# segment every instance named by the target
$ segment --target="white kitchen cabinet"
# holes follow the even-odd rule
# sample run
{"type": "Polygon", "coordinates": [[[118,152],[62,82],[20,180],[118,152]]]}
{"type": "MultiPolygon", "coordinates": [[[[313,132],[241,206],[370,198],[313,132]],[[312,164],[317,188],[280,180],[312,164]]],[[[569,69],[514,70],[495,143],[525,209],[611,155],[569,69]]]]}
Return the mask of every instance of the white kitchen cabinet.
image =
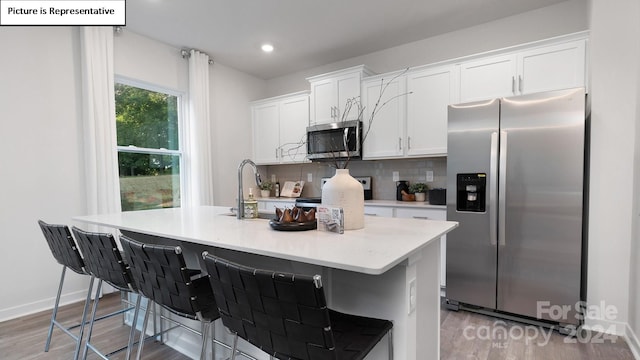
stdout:
{"type": "Polygon", "coordinates": [[[489,99],[498,97],[519,95],[558,89],[586,86],[586,39],[580,39],[572,41],[536,47],[506,54],[473,60],[460,64],[460,102],[465,102],[489,99]]]}
{"type": "Polygon", "coordinates": [[[361,79],[366,76],[374,74],[363,65],[361,65],[338,71],[307,78],[310,83],[310,124],[313,125],[336,122],[341,120],[353,120],[357,119],[358,115],[357,107],[353,106],[343,119],[343,114],[347,109],[347,102],[355,100],[359,101],[361,94],[361,79]]]}
{"type": "Polygon", "coordinates": [[[465,102],[489,99],[499,97],[515,95],[515,79],[517,68],[515,55],[511,54],[481,59],[464,63],[460,65],[460,101],[465,102]]]}
{"type": "Polygon", "coordinates": [[[455,66],[443,66],[421,69],[408,72],[406,76],[406,89],[410,94],[406,96],[407,109],[406,114],[406,156],[432,156],[447,155],[447,133],[448,105],[458,103],[457,85],[457,72],[455,66]]]}
{"type": "Polygon", "coordinates": [[[365,206],[364,211],[365,216],[371,216],[390,217],[394,217],[394,208],[390,207],[370,206],[365,206]]]}
{"type": "Polygon", "coordinates": [[[405,123],[406,95],[405,75],[387,74],[366,79],[362,83],[362,102],[364,106],[363,123],[363,159],[400,157],[404,156],[405,133],[404,129],[405,123]],[[375,110],[375,117],[371,121],[371,114],[375,110]],[[382,98],[380,95],[383,89],[382,98]]]}
{"type": "Polygon", "coordinates": [[[262,200],[258,199],[258,207],[260,211],[269,212],[273,211],[275,217],[275,208],[293,208],[294,205],[295,207],[295,200],[288,201],[284,201],[262,200]]]}
{"type": "MultiPolygon", "coordinates": [[[[429,220],[446,220],[446,209],[426,209],[404,208],[395,208],[395,214],[397,218],[409,218],[429,220]]],[[[442,287],[446,287],[446,236],[441,236],[441,272],[440,281],[442,287]]]]}
{"type": "Polygon", "coordinates": [[[306,129],[308,125],[309,103],[308,93],[303,95],[293,96],[283,100],[280,103],[280,161],[282,163],[298,163],[304,161],[307,155],[306,140],[306,129]]]}
{"type": "Polygon", "coordinates": [[[254,160],[257,164],[272,163],[276,163],[279,161],[278,154],[279,144],[280,110],[279,101],[273,101],[252,106],[253,145],[253,156],[254,160]]]}
{"type": "Polygon", "coordinates": [[[457,102],[457,73],[455,65],[448,66],[426,67],[409,71],[376,76],[363,80],[363,102],[365,106],[364,123],[365,141],[363,145],[363,159],[393,158],[446,155],[447,129],[447,106],[457,102]],[[371,124],[367,123],[378,101],[378,108],[371,124]],[[380,90],[384,88],[384,95],[380,99],[380,90]]]}
{"type": "Polygon", "coordinates": [[[525,94],[567,88],[581,87],[585,86],[586,70],[586,40],[579,40],[525,51],[519,54],[518,93],[525,94]]]}
{"type": "Polygon", "coordinates": [[[253,102],[251,106],[252,113],[253,143],[253,157],[256,164],[271,164],[298,163],[304,161],[306,157],[306,127],[308,126],[309,106],[308,91],[276,97],[253,102]]]}

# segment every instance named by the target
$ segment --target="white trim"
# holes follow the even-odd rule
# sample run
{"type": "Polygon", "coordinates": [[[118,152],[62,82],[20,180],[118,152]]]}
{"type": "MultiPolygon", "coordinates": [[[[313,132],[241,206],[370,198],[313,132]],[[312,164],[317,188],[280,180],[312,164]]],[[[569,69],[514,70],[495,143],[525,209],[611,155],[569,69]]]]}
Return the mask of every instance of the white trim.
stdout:
{"type": "MultiPolygon", "coordinates": [[[[0,322],[2,322],[33,314],[44,311],[51,310],[55,303],[55,296],[33,302],[19,305],[17,306],[0,310],[0,322]]],[[[87,295],[87,288],[73,292],[61,294],[61,297],[59,306],[69,305],[70,304],[85,300],[87,295]]],[[[80,321],[80,314],[79,312],[77,318],[79,324],[80,321]]]]}
{"type": "Polygon", "coordinates": [[[638,338],[634,332],[631,328],[627,322],[624,337],[633,355],[636,360],[640,360],[640,342],[638,338]]]}
{"type": "Polygon", "coordinates": [[[628,324],[624,322],[594,318],[587,317],[583,326],[584,329],[595,331],[603,333],[610,334],[618,336],[625,336],[625,330],[628,324]]]}

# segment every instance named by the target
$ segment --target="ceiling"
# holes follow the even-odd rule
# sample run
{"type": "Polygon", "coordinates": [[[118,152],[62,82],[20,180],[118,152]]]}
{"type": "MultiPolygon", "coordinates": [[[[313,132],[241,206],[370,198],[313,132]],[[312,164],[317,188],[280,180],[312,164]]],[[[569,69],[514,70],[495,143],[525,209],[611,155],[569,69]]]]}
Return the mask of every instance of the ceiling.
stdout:
{"type": "Polygon", "coordinates": [[[558,3],[565,0],[129,0],[126,4],[126,29],[180,48],[194,48],[205,52],[217,62],[264,79],[268,79],[388,48],[558,3]],[[265,41],[275,45],[275,51],[269,54],[261,52],[260,47],[265,41]]]}

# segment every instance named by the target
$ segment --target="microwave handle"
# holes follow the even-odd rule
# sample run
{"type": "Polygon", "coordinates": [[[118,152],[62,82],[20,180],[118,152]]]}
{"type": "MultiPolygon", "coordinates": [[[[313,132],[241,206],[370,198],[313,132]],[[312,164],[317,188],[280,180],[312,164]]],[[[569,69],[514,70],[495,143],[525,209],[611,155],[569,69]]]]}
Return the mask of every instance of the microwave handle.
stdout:
{"type": "Polygon", "coordinates": [[[345,151],[349,151],[348,146],[348,141],[349,129],[350,128],[346,127],[343,132],[343,143],[344,149],[345,151]]]}

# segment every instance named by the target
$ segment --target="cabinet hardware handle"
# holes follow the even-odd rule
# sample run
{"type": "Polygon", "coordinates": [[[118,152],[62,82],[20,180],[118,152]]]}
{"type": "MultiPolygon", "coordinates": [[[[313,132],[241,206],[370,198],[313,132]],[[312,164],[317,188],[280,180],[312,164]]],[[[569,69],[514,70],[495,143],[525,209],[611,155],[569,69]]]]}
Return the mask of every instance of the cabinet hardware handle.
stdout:
{"type": "Polygon", "coordinates": [[[518,78],[519,79],[518,86],[519,88],[519,92],[522,93],[523,91],[523,79],[521,75],[520,74],[518,78]]]}
{"type": "Polygon", "coordinates": [[[278,158],[278,148],[275,148],[275,157],[278,158]]]}
{"type": "Polygon", "coordinates": [[[408,137],[408,150],[411,150],[411,139],[412,138],[408,137]]]}
{"type": "Polygon", "coordinates": [[[283,148],[280,148],[280,158],[283,158],[284,157],[283,152],[283,148]]]}
{"type": "Polygon", "coordinates": [[[402,141],[401,137],[397,138],[399,139],[399,150],[402,150],[402,141]]]}
{"type": "Polygon", "coordinates": [[[515,76],[512,76],[512,93],[516,94],[515,93],[515,76]]]}
{"type": "Polygon", "coordinates": [[[364,215],[371,216],[378,216],[378,214],[372,213],[364,213],[364,215]]]}
{"type": "Polygon", "coordinates": [[[428,220],[429,218],[430,217],[424,216],[413,216],[414,219],[428,220]]]}

